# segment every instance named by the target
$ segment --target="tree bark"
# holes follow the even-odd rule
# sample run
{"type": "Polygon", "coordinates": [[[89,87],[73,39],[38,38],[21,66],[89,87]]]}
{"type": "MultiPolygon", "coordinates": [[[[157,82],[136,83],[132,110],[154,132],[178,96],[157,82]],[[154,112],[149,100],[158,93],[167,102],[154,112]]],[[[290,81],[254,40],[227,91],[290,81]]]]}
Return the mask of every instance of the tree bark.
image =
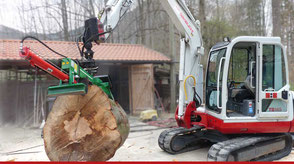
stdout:
{"type": "Polygon", "coordinates": [[[138,0],[139,17],[139,31],[141,40],[140,44],[146,45],[144,44],[146,44],[146,40],[145,25],[145,21],[144,6],[144,1],[142,0],[138,0]]]}
{"type": "Polygon", "coordinates": [[[205,23],[206,19],[205,12],[205,0],[199,0],[199,19],[201,23],[202,27],[201,26],[202,30],[205,23]]]}
{"type": "Polygon", "coordinates": [[[65,0],[61,0],[61,6],[62,20],[63,24],[64,38],[65,41],[69,41],[69,36],[70,38],[69,33],[69,27],[68,22],[67,7],[66,2],[65,0]]]}
{"type": "Polygon", "coordinates": [[[119,104],[108,98],[108,96],[98,87],[93,85],[88,87],[88,93],[85,95],[73,95],[59,96],[56,100],[48,117],[44,129],[44,143],[46,152],[50,160],[55,161],[105,161],[111,158],[119,147],[123,144],[127,137],[129,132],[129,123],[126,114],[119,104]]]}
{"type": "Polygon", "coordinates": [[[281,0],[272,0],[272,11],[273,27],[273,36],[280,36],[281,34],[281,0]]]}

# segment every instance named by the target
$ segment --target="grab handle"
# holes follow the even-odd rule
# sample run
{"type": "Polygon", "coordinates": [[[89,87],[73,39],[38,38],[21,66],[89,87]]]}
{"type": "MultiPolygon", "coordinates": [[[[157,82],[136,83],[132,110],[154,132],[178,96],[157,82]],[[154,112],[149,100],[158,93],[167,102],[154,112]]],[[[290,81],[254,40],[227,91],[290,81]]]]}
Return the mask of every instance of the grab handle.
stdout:
{"type": "Polygon", "coordinates": [[[222,107],[220,105],[219,99],[220,93],[219,95],[220,91],[219,89],[220,75],[221,69],[223,61],[224,59],[225,61],[225,57],[222,57],[220,61],[219,68],[218,69],[217,84],[217,106],[220,110],[222,107]]]}

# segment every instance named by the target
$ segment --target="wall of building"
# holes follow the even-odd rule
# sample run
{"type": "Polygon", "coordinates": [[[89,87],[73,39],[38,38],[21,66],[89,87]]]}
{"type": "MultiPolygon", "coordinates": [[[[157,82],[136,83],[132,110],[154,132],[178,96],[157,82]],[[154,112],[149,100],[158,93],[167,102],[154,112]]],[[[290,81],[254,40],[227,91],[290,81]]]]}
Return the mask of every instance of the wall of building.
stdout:
{"type": "Polygon", "coordinates": [[[38,126],[39,124],[45,117],[49,113],[47,98],[47,88],[51,85],[58,83],[58,81],[51,78],[43,74],[35,75],[32,70],[1,70],[0,89],[0,125],[12,124],[18,126],[38,126]]]}
{"type": "MultiPolygon", "coordinates": [[[[56,79],[42,71],[35,73],[35,69],[28,68],[27,70],[23,69],[21,70],[16,69],[0,70],[0,125],[11,124],[18,126],[39,126],[43,119],[47,117],[55,98],[49,98],[47,95],[47,87],[59,84],[59,80],[56,79]]],[[[100,64],[97,75],[109,75],[112,83],[112,92],[116,101],[117,101],[128,114],[138,115],[142,111],[148,109],[155,109],[155,104],[154,81],[153,64],[147,64],[132,65],[128,64],[107,64],[100,64]]]]}
{"type": "MultiPolygon", "coordinates": [[[[41,71],[38,71],[36,76],[35,73],[35,69],[28,68],[28,70],[8,69],[10,70],[0,70],[0,125],[11,124],[18,126],[39,126],[43,119],[43,118],[47,116],[55,99],[54,97],[52,98],[47,97],[47,88],[50,86],[58,85],[60,81],[41,71]],[[35,79],[38,81],[35,84],[35,79]]],[[[129,92],[128,65],[109,65],[99,65],[98,75],[103,75],[107,74],[110,75],[112,82],[112,89],[111,89],[116,101],[120,104],[127,113],[130,113],[129,100],[129,92]]]]}
{"type": "Polygon", "coordinates": [[[129,77],[128,75],[129,65],[101,65],[99,70],[98,71],[98,75],[109,75],[111,79],[112,86],[111,90],[115,99],[122,107],[126,112],[128,114],[130,114],[131,111],[129,103],[129,77]]]}

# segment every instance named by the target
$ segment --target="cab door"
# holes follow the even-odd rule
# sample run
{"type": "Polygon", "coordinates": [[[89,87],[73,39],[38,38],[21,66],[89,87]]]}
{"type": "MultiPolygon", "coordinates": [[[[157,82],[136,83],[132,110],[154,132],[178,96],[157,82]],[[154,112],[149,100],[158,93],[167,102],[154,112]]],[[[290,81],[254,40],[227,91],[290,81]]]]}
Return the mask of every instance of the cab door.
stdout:
{"type": "Polygon", "coordinates": [[[290,89],[288,77],[288,70],[286,60],[285,50],[283,46],[277,43],[278,44],[260,44],[259,49],[259,55],[258,60],[259,66],[258,75],[259,73],[258,84],[258,98],[257,102],[258,108],[258,114],[260,119],[287,119],[289,116],[289,109],[290,105],[289,96],[289,89],[290,89]]]}
{"type": "Polygon", "coordinates": [[[221,88],[223,72],[225,60],[225,57],[227,49],[225,48],[219,48],[221,49],[211,50],[210,54],[207,67],[206,84],[206,105],[207,109],[208,109],[215,112],[219,114],[222,110],[222,86],[221,88]]]}

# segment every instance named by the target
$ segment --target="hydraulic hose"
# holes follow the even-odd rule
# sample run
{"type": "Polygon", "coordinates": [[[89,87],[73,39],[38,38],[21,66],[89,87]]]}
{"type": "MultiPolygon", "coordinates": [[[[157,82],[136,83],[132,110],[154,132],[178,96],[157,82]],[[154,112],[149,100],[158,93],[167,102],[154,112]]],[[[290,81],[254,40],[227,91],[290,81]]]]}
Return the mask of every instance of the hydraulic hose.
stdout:
{"type": "Polygon", "coordinates": [[[23,52],[23,43],[25,40],[31,38],[29,39],[33,39],[37,41],[47,48],[48,49],[58,55],[62,57],[66,58],[68,57],[57,52],[51,48],[46,44],[37,38],[33,36],[26,36],[24,37],[23,37],[21,41],[20,48],[21,52],[23,52]]]}
{"type": "Polygon", "coordinates": [[[196,78],[192,75],[190,75],[186,77],[184,81],[184,86],[185,100],[187,100],[188,99],[187,94],[186,87],[186,83],[187,79],[191,77],[192,79],[193,77],[194,83],[194,87],[196,87],[196,78]]]}

